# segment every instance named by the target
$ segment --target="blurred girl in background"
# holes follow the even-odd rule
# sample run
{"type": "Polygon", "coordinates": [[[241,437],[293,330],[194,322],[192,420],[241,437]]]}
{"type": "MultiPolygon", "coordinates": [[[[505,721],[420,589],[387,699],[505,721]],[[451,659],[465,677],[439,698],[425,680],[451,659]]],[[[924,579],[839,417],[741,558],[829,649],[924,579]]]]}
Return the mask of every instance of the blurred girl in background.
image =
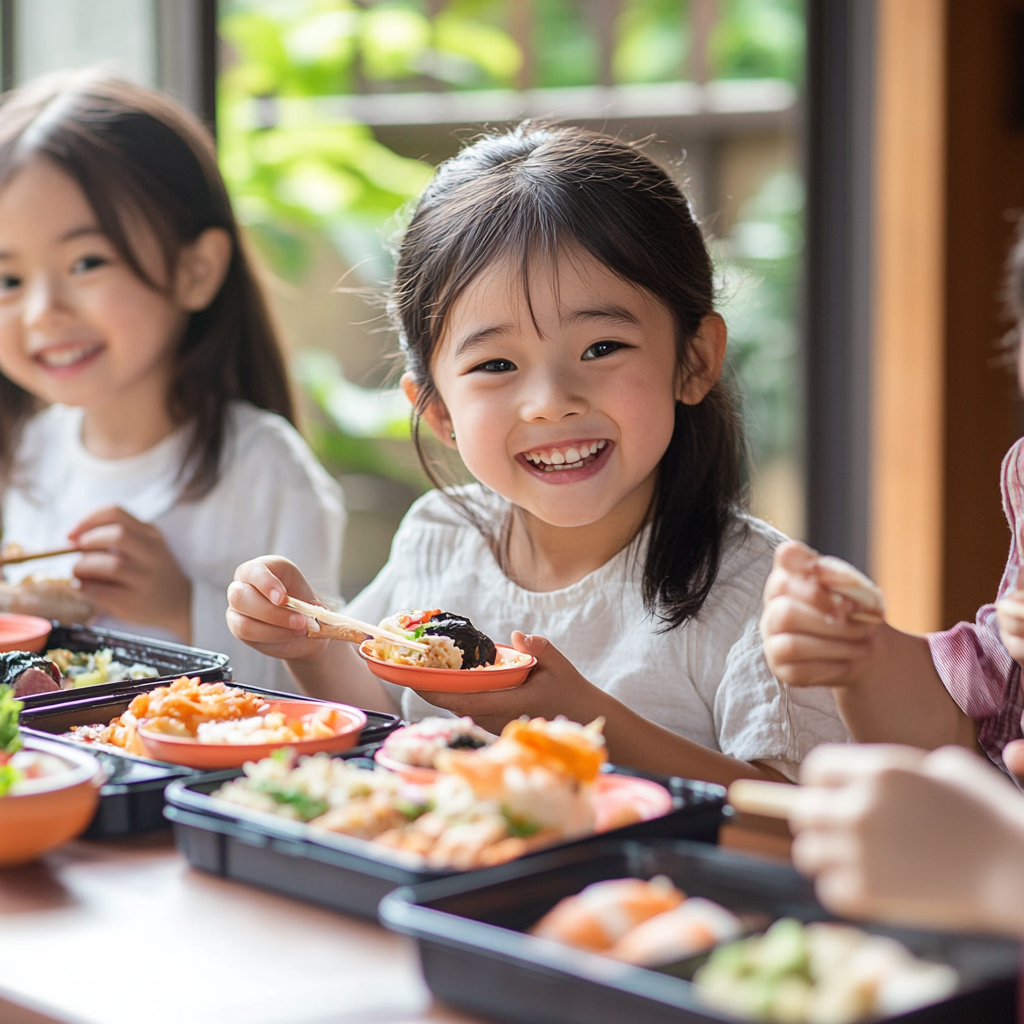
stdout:
{"type": "Polygon", "coordinates": [[[278,665],[234,640],[224,623],[225,591],[238,562],[266,550],[286,555],[326,591],[337,591],[343,514],[339,491],[296,432],[286,370],[263,295],[246,252],[217,166],[211,136],[192,115],[166,97],[126,82],[81,73],[45,79],[15,91],[0,105],[0,478],[4,539],[30,551],[76,545],[83,553],[8,569],[13,580],[32,572],[75,577],[99,616],[97,623],[230,653],[238,680],[257,685],[288,679],[278,665]]]}

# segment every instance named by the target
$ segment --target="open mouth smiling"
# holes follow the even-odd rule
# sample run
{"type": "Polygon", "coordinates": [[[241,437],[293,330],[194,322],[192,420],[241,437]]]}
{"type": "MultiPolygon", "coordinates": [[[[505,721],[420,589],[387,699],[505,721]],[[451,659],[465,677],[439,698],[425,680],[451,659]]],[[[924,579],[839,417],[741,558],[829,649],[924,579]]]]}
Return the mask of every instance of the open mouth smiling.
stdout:
{"type": "Polygon", "coordinates": [[[595,439],[570,443],[559,446],[546,446],[521,453],[519,457],[533,470],[545,474],[555,474],[567,471],[586,469],[603,457],[610,449],[611,442],[605,439],[595,439]]]}
{"type": "Polygon", "coordinates": [[[102,342],[84,342],[54,345],[43,349],[33,354],[32,359],[46,369],[59,371],[73,368],[89,360],[100,353],[104,346],[102,342]]]}

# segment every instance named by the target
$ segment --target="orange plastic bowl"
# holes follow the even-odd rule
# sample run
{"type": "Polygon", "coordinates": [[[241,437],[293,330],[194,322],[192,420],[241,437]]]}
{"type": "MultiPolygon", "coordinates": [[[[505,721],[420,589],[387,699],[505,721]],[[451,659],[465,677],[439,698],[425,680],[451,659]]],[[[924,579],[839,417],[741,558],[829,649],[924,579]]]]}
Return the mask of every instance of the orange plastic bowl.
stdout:
{"type": "Polygon", "coordinates": [[[429,668],[396,664],[376,658],[369,652],[372,641],[365,641],[358,649],[373,674],[385,681],[423,691],[474,693],[513,688],[524,683],[536,663],[536,658],[516,651],[508,645],[496,644],[497,664],[492,667],[464,670],[429,668]]]}
{"type": "Polygon", "coordinates": [[[23,749],[51,754],[64,761],[68,768],[67,772],[19,783],[12,792],[0,798],[0,868],[12,867],[31,862],[47,851],[77,836],[88,826],[94,815],[105,773],[98,760],[89,753],[60,743],[32,738],[24,738],[23,749]]]}
{"type": "Polygon", "coordinates": [[[49,620],[37,616],[9,613],[0,613],[0,652],[21,651],[38,653],[42,651],[53,626],[49,620]]]}
{"type": "Polygon", "coordinates": [[[281,712],[291,721],[327,705],[340,713],[342,722],[335,734],[327,737],[293,742],[250,744],[217,744],[201,743],[192,738],[177,737],[140,728],[137,733],[147,755],[153,759],[199,769],[213,770],[240,767],[249,761],[256,761],[269,756],[277,749],[288,747],[300,755],[343,752],[354,746],[367,721],[365,713],[358,708],[339,704],[325,704],[299,700],[273,700],[260,707],[259,713],[281,712]]]}

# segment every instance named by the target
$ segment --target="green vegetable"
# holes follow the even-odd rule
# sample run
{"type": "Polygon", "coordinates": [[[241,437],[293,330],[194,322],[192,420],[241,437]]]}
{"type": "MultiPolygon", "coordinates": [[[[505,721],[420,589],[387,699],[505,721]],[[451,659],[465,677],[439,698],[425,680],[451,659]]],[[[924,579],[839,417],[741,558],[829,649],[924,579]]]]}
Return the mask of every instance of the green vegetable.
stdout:
{"type": "Polygon", "coordinates": [[[278,803],[292,806],[303,821],[309,821],[327,812],[329,805],[327,801],[314,798],[298,790],[288,789],[273,781],[265,780],[257,784],[256,789],[268,795],[278,803]]]}
{"type": "Polygon", "coordinates": [[[540,825],[528,819],[512,814],[508,809],[503,807],[501,812],[505,818],[508,825],[510,836],[521,838],[528,838],[540,831],[540,825]]]}
{"type": "Polygon", "coordinates": [[[0,688],[0,753],[11,755],[21,749],[21,739],[18,727],[18,716],[24,704],[14,698],[14,691],[12,687],[3,684],[0,688]]]}
{"type": "Polygon", "coordinates": [[[20,771],[9,764],[0,765],[0,797],[5,796],[12,786],[21,779],[22,775],[20,771]]]}

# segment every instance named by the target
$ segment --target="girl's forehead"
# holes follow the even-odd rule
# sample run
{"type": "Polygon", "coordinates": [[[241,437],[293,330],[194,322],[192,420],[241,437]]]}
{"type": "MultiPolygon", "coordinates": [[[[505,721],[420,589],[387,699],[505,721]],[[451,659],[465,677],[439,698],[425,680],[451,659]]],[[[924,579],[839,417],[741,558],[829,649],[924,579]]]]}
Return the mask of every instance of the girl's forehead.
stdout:
{"type": "Polygon", "coordinates": [[[576,249],[561,248],[557,253],[537,252],[525,260],[507,256],[494,261],[469,282],[449,310],[445,324],[447,331],[462,320],[492,315],[499,310],[514,317],[534,317],[541,311],[548,316],[558,316],[582,303],[606,301],[611,294],[618,301],[641,307],[652,303],[663,304],[645,288],[618,275],[590,253],[576,249]]]}

